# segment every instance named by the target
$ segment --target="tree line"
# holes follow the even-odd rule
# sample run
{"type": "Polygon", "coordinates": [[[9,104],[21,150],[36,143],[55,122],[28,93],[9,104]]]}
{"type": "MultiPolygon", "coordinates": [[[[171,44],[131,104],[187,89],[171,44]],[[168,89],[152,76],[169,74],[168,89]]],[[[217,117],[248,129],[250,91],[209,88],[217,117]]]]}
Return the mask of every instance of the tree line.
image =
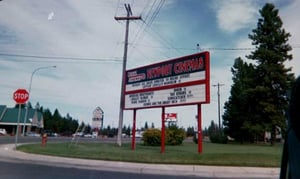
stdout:
{"type": "MultiPolygon", "coordinates": [[[[77,119],[73,119],[68,113],[64,118],[59,112],[58,109],[55,109],[52,115],[51,111],[49,109],[45,109],[44,111],[43,109],[44,125],[44,130],[50,130],[55,133],[59,133],[60,135],[71,136],[77,129],[79,125],[79,123],[77,119]]],[[[83,125],[85,124],[81,124],[81,126],[83,125]]]]}

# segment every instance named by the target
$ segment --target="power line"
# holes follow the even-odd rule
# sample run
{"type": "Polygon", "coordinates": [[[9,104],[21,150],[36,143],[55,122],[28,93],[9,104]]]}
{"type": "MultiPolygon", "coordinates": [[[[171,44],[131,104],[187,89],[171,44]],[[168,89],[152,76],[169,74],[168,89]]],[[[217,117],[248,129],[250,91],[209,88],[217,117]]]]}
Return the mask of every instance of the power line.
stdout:
{"type": "MultiPolygon", "coordinates": [[[[0,52],[0,56],[12,57],[23,58],[45,59],[53,59],[57,60],[56,62],[66,63],[71,62],[80,62],[78,61],[85,62],[89,62],[87,61],[94,62],[109,62],[122,63],[122,60],[117,58],[96,58],[76,57],[57,56],[41,55],[30,55],[26,54],[6,53],[0,52]]],[[[168,46],[170,47],[164,46],[152,46],[147,44],[137,43],[136,42],[135,46],[142,46],[150,48],[164,49],[168,49],[172,50],[176,49],[177,50],[183,50],[192,51],[196,50],[194,48],[174,47],[168,46]]],[[[244,48],[243,47],[239,48],[220,48],[216,47],[210,48],[203,48],[202,46],[201,50],[205,50],[226,51],[243,51],[243,50],[247,51],[251,50],[255,50],[257,48],[252,48],[248,47],[244,48]]],[[[23,62],[54,62],[45,60],[41,61],[42,60],[35,60],[29,59],[31,60],[26,60],[14,59],[14,61],[23,62]]],[[[295,46],[292,46],[293,49],[300,48],[300,47],[297,43],[295,46]]],[[[7,59],[0,59],[0,61],[4,61],[7,59]]]]}
{"type": "MultiPolygon", "coordinates": [[[[26,58],[43,59],[50,59],[61,60],[56,62],[63,62],[70,61],[68,62],[76,61],[80,61],[85,62],[89,61],[98,62],[114,62],[121,63],[122,61],[123,60],[119,60],[110,58],[92,58],[74,57],[54,56],[38,55],[29,55],[23,54],[5,53],[0,53],[0,56],[13,57],[22,58],[26,58]]],[[[15,61],[22,62],[22,61],[25,62],[47,62],[46,60],[40,61],[42,60],[26,60],[14,59],[15,61]]],[[[4,59],[0,59],[1,60],[6,60],[4,59]]],[[[52,60],[51,62],[53,62],[52,60]]]]}
{"type": "MultiPolygon", "coordinates": [[[[203,47],[199,48],[203,51],[203,50],[220,51],[245,51],[254,50],[257,48],[251,47],[246,47],[234,48],[230,48],[214,47],[203,47]]],[[[178,50],[193,51],[196,49],[194,48],[179,47],[175,47],[159,46],[155,46],[147,44],[138,43],[134,44],[137,45],[146,47],[150,48],[165,49],[174,50],[174,49],[178,50]]],[[[300,46],[292,46],[293,49],[298,48],[300,48],[300,46]]]]}
{"type": "MultiPolygon", "coordinates": [[[[135,50],[139,49],[135,47],[136,41],[141,41],[144,36],[142,35],[145,31],[148,25],[149,28],[157,16],[165,1],[166,0],[160,0],[160,1],[156,7],[156,4],[157,0],[155,0],[152,4],[147,13],[146,10],[146,5],[142,12],[142,15],[144,11],[146,12],[144,16],[143,21],[144,23],[138,28],[137,32],[134,37],[132,41],[132,47],[136,49],[135,50]],[[151,14],[151,12],[153,12],[152,15],[151,14]],[[151,15],[151,17],[149,16],[151,15]],[[147,22],[149,23],[146,23],[147,22]]],[[[131,50],[129,51],[130,55],[131,55],[133,51],[131,50]]],[[[149,6],[149,2],[148,0],[148,4],[149,6]]],[[[140,52],[141,54],[141,51],[140,52]]]]}

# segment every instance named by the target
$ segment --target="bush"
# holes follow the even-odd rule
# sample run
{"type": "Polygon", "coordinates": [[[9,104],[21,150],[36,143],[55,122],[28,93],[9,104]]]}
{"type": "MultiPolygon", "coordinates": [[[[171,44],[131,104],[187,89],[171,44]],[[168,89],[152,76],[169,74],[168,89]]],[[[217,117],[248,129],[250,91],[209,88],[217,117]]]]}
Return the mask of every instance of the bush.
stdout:
{"type": "Polygon", "coordinates": [[[193,142],[197,144],[198,144],[198,139],[196,135],[196,133],[194,133],[193,138],[193,142]]]}
{"type": "Polygon", "coordinates": [[[223,134],[223,132],[217,132],[210,135],[210,140],[212,143],[216,143],[227,144],[228,140],[226,135],[223,134]]]}
{"type": "MultiPolygon", "coordinates": [[[[168,145],[180,145],[182,144],[184,139],[185,139],[186,134],[184,129],[183,128],[179,128],[176,126],[172,126],[166,129],[165,144],[168,145]]],[[[157,129],[152,129],[152,128],[147,130],[143,133],[143,137],[142,140],[144,141],[144,145],[154,146],[158,146],[161,145],[161,130],[157,129]]]]}
{"type": "Polygon", "coordinates": [[[174,125],[175,126],[170,126],[167,130],[167,145],[181,145],[186,136],[185,130],[182,128],[178,128],[178,127],[174,125]]]}
{"type": "Polygon", "coordinates": [[[161,145],[161,130],[157,129],[154,129],[150,128],[152,129],[147,129],[143,134],[142,140],[144,141],[144,145],[154,146],[158,146],[161,145]]]}

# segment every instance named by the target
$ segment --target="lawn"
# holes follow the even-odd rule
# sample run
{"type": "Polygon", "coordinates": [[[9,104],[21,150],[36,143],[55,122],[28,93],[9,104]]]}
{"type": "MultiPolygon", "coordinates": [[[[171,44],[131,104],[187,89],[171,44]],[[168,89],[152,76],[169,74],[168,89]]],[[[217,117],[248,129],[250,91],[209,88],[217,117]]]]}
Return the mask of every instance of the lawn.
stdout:
{"type": "Polygon", "coordinates": [[[107,143],[79,143],[76,145],[70,145],[70,143],[48,143],[46,147],[43,147],[39,144],[34,144],[22,145],[17,149],[26,152],[39,154],[60,156],[69,157],[90,159],[134,162],[151,163],[185,164],[206,165],[240,166],[274,167],[280,167],[282,149],[282,145],[278,144],[274,146],[266,145],[253,145],[246,144],[242,145],[238,144],[223,144],[203,143],[203,154],[198,154],[197,149],[197,145],[191,142],[186,142],[179,146],[166,146],[164,154],[160,153],[160,147],[155,147],[145,146],[141,143],[136,143],[136,150],[132,152],[130,143],[124,143],[121,148],[115,144],[107,143]]]}

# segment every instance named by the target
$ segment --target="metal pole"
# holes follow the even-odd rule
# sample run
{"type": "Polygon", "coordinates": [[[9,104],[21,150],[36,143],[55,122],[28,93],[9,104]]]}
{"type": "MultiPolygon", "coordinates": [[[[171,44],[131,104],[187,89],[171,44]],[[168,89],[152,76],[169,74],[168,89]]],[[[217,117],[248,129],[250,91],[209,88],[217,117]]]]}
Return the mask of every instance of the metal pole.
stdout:
{"type": "Polygon", "coordinates": [[[202,115],[201,110],[201,104],[198,104],[197,108],[198,107],[197,111],[198,110],[197,114],[198,116],[197,115],[198,119],[197,117],[198,125],[198,129],[197,133],[198,137],[198,153],[201,154],[203,150],[202,147],[203,149],[202,144],[202,119],[201,121],[202,116],[200,115],[202,115]]]}
{"type": "Polygon", "coordinates": [[[32,82],[33,77],[36,72],[42,69],[52,68],[56,68],[56,66],[44,66],[46,67],[41,67],[37,68],[32,72],[31,76],[28,90],[29,95],[28,102],[24,105],[26,105],[26,108],[24,118],[23,129],[22,134],[24,137],[25,133],[25,130],[26,122],[28,114],[29,102],[30,95],[32,82]]]}
{"type": "Polygon", "coordinates": [[[17,122],[16,132],[15,137],[15,149],[17,149],[18,138],[19,132],[19,124],[21,112],[21,104],[17,104],[19,105],[18,117],[17,122]]]}
{"type": "Polygon", "coordinates": [[[135,140],[136,126],[136,109],[134,109],[133,113],[134,112],[133,116],[133,120],[132,135],[132,150],[135,150],[135,140]]]}
{"type": "Polygon", "coordinates": [[[162,107],[162,114],[161,118],[162,122],[161,133],[161,153],[164,153],[165,151],[165,107],[162,107]]]}

